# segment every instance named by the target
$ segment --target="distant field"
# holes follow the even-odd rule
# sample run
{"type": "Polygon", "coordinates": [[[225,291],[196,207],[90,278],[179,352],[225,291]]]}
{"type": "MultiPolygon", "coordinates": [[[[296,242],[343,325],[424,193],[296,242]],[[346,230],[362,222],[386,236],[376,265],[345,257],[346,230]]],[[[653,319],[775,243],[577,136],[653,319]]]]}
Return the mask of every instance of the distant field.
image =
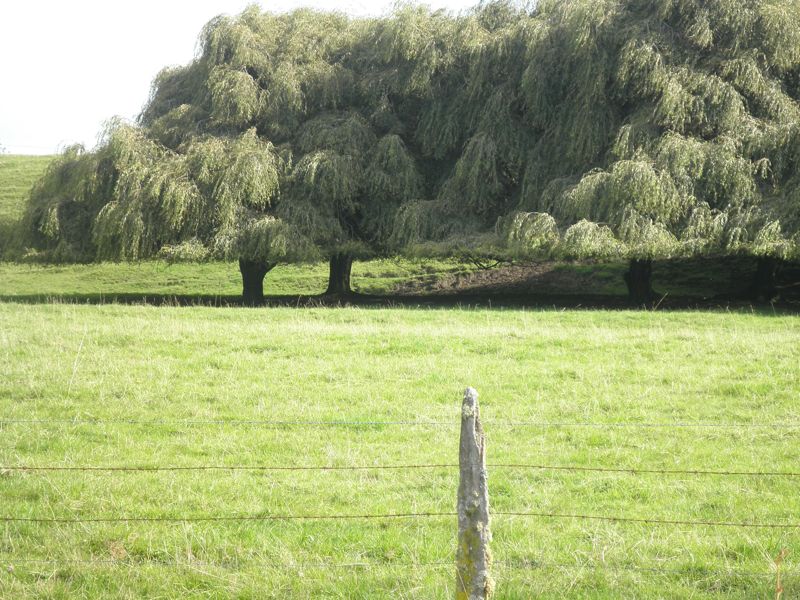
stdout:
{"type": "Polygon", "coordinates": [[[44,172],[54,157],[50,156],[38,156],[4,155],[0,154],[0,223],[8,223],[16,220],[23,215],[24,202],[33,184],[44,172]]]}
{"type": "MultiPolygon", "coordinates": [[[[12,299],[18,297],[64,298],[79,301],[103,296],[109,300],[116,296],[156,297],[187,296],[221,297],[235,300],[241,293],[241,279],[237,264],[231,263],[182,264],[169,265],[159,260],[140,263],[106,263],[94,265],[29,265],[0,262],[0,298],[12,299]]],[[[389,294],[399,283],[434,278],[454,274],[474,272],[476,267],[451,260],[416,262],[405,260],[374,260],[367,262],[355,262],[353,269],[353,286],[356,291],[367,294],[389,294]]],[[[327,285],[328,271],[327,262],[308,265],[281,265],[270,272],[265,280],[265,293],[269,295],[310,295],[323,293],[327,285]]]]}
{"type": "MultiPolygon", "coordinates": [[[[745,471],[796,471],[800,460],[800,378],[800,332],[796,318],[743,314],[544,311],[232,309],[0,304],[0,422],[0,445],[0,516],[39,518],[194,517],[453,512],[457,475],[453,468],[349,471],[23,472],[2,469],[11,466],[352,466],[454,463],[457,457],[459,401],[465,385],[480,389],[490,463],[610,468],[745,471]],[[321,421],[380,422],[385,424],[322,426],[321,421]],[[586,426],[621,422],[658,427],[586,426]],[[252,421],[236,425],[214,421],[252,421]]],[[[451,516],[407,519],[164,523],[5,523],[0,532],[0,598],[118,597],[415,599],[452,598],[456,522],[451,516]]],[[[495,515],[493,523],[498,598],[775,598],[774,556],[787,547],[784,599],[800,595],[800,530],[652,524],[495,515]]],[[[755,523],[797,523],[800,507],[796,478],[785,476],[706,476],[582,472],[490,467],[490,495],[495,512],[526,512],[755,523]]]]}
{"type": "MultiPolygon", "coordinates": [[[[482,271],[471,264],[453,260],[414,261],[400,259],[390,260],[356,261],[353,268],[353,288],[360,293],[382,295],[469,295],[500,299],[506,296],[527,297],[547,305],[547,297],[602,297],[623,302],[626,292],[623,280],[624,264],[543,264],[482,271]]],[[[237,264],[230,263],[184,264],[169,265],[159,260],[139,263],[107,263],[87,265],[49,265],[0,263],[0,299],[37,301],[51,299],[81,302],[140,300],[163,301],[175,297],[196,297],[199,302],[215,300],[236,302],[241,292],[241,282],[237,264]]],[[[664,298],[664,305],[669,307],[673,298],[706,298],[736,294],[749,285],[756,261],[742,259],[724,262],[691,263],[656,263],[654,270],[654,286],[664,298]]],[[[308,265],[280,265],[266,276],[264,290],[270,296],[320,295],[326,288],[329,265],[319,263],[308,265]]],[[[800,269],[796,268],[791,281],[800,276],[800,269]]]]}

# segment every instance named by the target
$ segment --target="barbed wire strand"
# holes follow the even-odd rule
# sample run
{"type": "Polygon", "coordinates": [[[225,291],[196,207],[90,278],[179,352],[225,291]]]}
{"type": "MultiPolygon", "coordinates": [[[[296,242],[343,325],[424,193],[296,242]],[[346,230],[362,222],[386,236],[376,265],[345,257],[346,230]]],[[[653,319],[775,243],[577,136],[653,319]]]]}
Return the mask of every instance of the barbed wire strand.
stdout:
{"type": "MultiPolygon", "coordinates": [[[[309,465],[287,466],[259,465],[200,465],[178,466],[58,466],[0,465],[0,472],[86,472],[115,473],[146,472],[239,471],[268,472],[319,471],[369,471],[392,470],[435,470],[458,469],[459,465],[454,463],[448,464],[436,464],[364,465],[309,465]]],[[[735,471],[690,469],[686,470],[625,467],[600,467],[511,463],[488,464],[487,469],[545,470],[557,471],[613,473],[634,475],[645,474],[707,476],[764,477],[800,477],[800,472],[784,471],[735,471]]]]}
{"type": "Polygon", "coordinates": [[[298,427],[310,426],[331,427],[384,426],[411,426],[454,427],[459,424],[455,422],[425,421],[364,421],[354,420],[350,421],[302,420],[225,420],[221,419],[199,420],[147,420],[125,419],[5,419],[0,421],[0,425],[29,424],[54,425],[93,426],[118,425],[165,426],[237,426],[298,427]]]}
{"type": "Polygon", "coordinates": [[[94,517],[80,518],[18,517],[0,516],[0,522],[6,522],[68,524],[93,523],[127,523],[132,522],[177,523],[208,522],[240,522],[326,520],[385,520],[423,518],[452,517],[458,516],[456,512],[420,512],[418,513],[363,514],[298,515],[243,515],[186,517],[156,516],[94,517]]]}
{"type": "MultiPolygon", "coordinates": [[[[381,520],[456,517],[457,512],[418,512],[416,513],[361,514],[297,515],[236,515],[184,517],[164,516],[83,517],[64,518],[52,517],[22,517],[0,516],[0,522],[10,522],[48,524],[113,523],[147,522],[160,523],[226,522],[294,521],[311,520],[381,520]]],[[[653,518],[638,518],[614,516],[535,512],[507,511],[492,511],[492,516],[525,517],[562,519],[590,520],[657,525],[705,526],[768,529],[800,529],[800,523],[770,523],[694,520],[680,520],[653,518]]]]}
{"type": "MultiPolygon", "coordinates": [[[[186,427],[203,426],[253,426],[276,427],[304,427],[308,426],[323,427],[396,426],[449,427],[456,428],[461,425],[456,421],[390,420],[386,421],[362,420],[232,420],[219,419],[199,420],[147,420],[123,419],[0,419],[0,426],[25,424],[34,425],[104,426],[111,425],[160,426],[186,427]]],[[[571,422],[533,421],[504,421],[484,420],[484,426],[500,427],[577,428],[669,428],[728,429],[800,429],[800,422],[735,423],[695,422],[571,422]]]]}
{"type": "Polygon", "coordinates": [[[18,559],[12,556],[0,557],[0,564],[15,564],[19,565],[30,564],[59,565],[109,565],[134,567],[149,566],[178,567],[207,567],[223,569],[241,569],[251,567],[272,567],[283,570],[287,569],[324,568],[407,568],[430,567],[455,567],[455,562],[451,561],[417,562],[391,562],[387,563],[353,562],[344,563],[326,562],[278,563],[267,561],[231,561],[231,563],[214,563],[206,561],[169,561],[154,559],[139,560],[135,559],[33,559],[24,558],[18,559]]]}
{"type": "Polygon", "coordinates": [[[614,516],[556,513],[507,511],[491,511],[493,516],[527,517],[561,519],[594,520],[613,522],[659,525],[704,526],[767,529],[800,529],[800,523],[767,523],[697,520],[679,520],[652,518],[638,518],[614,516]]]}
{"type": "MultiPolygon", "coordinates": [[[[522,570],[546,568],[553,569],[563,569],[620,570],[637,572],[667,574],[672,575],[697,575],[697,573],[689,573],[686,569],[702,569],[702,574],[708,576],[733,575],[747,577],[758,577],[775,578],[775,572],[757,571],[736,568],[720,569],[706,569],[700,566],[692,565],[686,568],[645,567],[641,566],[613,563],[577,563],[555,562],[543,560],[514,562],[504,561],[497,561],[492,564],[516,570],[522,570]]],[[[800,574],[799,569],[781,571],[783,576],[792,576],[800,574]]]]}
{"type": "Polygon", "coordinates": [[[362,471],[385,470],[430,470],[459,468],[454,464],[413,464],[409,465],[368,465],[334,466],[321,465],[313,466],[255,466],[233,465],[168,466],[90,466],[86,467],[56,466],[0,466],[0,471],[39,472],[152,472],[210,471],[262,471],[266,472],[297,471],[362,471]]]}
{"type": "Polygon", "coordinates": [[[644,474],[677,475],[708,476],[750,476],[777,477],[781,476],[792,477],[800,477],[800,472],[784,471],[734,471],[690,469],[683,470],[677,469],[663,469],[628,467],[600,467],[556,465],[520,464],[495,464],[486,468],[515,469],[546,470],[577,472],[592,472],[629,474],[633,475],[644,474]]]}

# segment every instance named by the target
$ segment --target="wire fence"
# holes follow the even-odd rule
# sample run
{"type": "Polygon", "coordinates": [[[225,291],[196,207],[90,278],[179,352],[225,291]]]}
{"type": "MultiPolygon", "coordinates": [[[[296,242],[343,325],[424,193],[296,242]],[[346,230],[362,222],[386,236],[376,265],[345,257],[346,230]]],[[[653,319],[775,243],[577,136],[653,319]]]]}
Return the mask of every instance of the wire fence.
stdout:
{"type": "MultiPolygon", "coordinates": [[[[0,472],[22,472],[26,473],[49,472],[80,472],[103,473],[172,472],[244,471],[257,472],[338,471],[387,471],[410,470],[455,470],[459,468],[459,464],[400,464],[396,465],[308,465],[288,466],[266,465],[233,465],[143,466],[72,466],[52,465],[44,466],[22,465],[0,465],[0,472]]],[[[631,475],[647,475],[651,474],[685,476],[754,477],[782,477],[795,478],[800,477],[800,472],[788,471],[747,471],[659,469],[632,467],[606,467],[505,463],[488,464],[489,469],[504,469],[607,473],[631,475]]]]}
{"type": "MultiPolygon", "coordinates": [[[[247,514],[193,515],[25,516],[1,515],[0,523],[49,525],[124,524],[258,523],[304,521],[389,521],[458,518],[456,511],[405,512],[334,514],[247,514]]],[[[107,474],[189,472],[343,472],[435,470],[457,471],[459,464],[442,462],[428,464],[274,465],[220,464],[180,465],[48,465],[18,464],[0,465],[0,474],[73,473],[107,474]]],[[[112,426],[119,425],[185,427],[210,426],[251,426],[287,429],[295,427],[328,427],[333,428],[398,426],[413,427],[456,428],[458,423],[432,420],[277,420],[189,419],[185,420],[93,419],[8,419],[0,419],[0,425],[112,426]]],[[[492,516],[501,519],[535,519],[610,522],[624,525],[735,528],[750,530],[778,530],[787,532],[800,530],[800,522],[672,519],[663,517],[591,514],[516,510],[491,510],[492,516]]],[[[761,470],[681,469],[637,466],[575,465],[498,462],[487,465],[489,469],[632,475],[661,475],[685,477],[799,478],[800,471],[761,470]]],[[[628,571],[690,578],[719,577],[776,578],[774,564],[767,572],[734,568],[716,569],[686,566],[679,568],[585,561],[569,563],[527,559],[494,562],[496,566],[513,570],[562,569],[572,571],[584,569],[628,571]]],[[[484,427],[587,428],[695,429],[748,430],[800,430],[800,422],[743,423],[731,422],[594,422],[485,420],[484,427]]],[[[257,562],[227,564],[192,560],[82,559],[37,558],[15,555],[0,557],[0,563],[57,567],[67,565],[122,567],[126,568],[153,567],[238,569],[258,566],[257,562]]],[[[263,565],[285,569],[319,569],[454,568],[453,561],[395,562],[348,562],[293,563],[277,567],[272,561],[263,565]]],[[[783,576],[795,576],[800,571],[782,571],[783,576]]]]}
{"type": "MultiPolygon", "coordinates": [[[[30,517],[0,516],[0,522],[13,523],[68,524],[109,523],[195,523],[220,522],[311,521],[372,520],[383,520],[457,517],[458,513],[451,511],[421,512],[366,514],[314,514],[310,515],[288,514],[200,516],[126,516],[104,517],[30,517]]],[[[681,520],[654,518],[540,512],[506,511],[492,510],[492,516],[580,520],[595,520],[611,522],[651,525],[665,525],[731,527],[754,529],[800,529],[800,523],[769,523],[702,520],[681,520]]]]}
{"type": "MultiPolygon", "coordinates": [[[[376,427],[381,426],[432,427],[457,428],[458,424],[453,422],[430,420],[268,420],[250,419],[246,420],[228,419],[143,420],[133,419],[18,419],[0,419],[0,425],[54,425],[77,426],[108,426],[121,425],[144,426],[192,427],[205,426],[257,426],[282,428],[297,427],[376,427]]],[[[498,420],[484,420],[483,424],[488,427],[516,428],[521,427],[546,428],[583,428],[602,429],[609,428],[680,429],[735,429],[774,430],[800,430],[800,421],[752,422],[741,423],[733,422],[613,422],[583,422],[522,420],[518,421],[498,420]]]]}
{"type": "Polygon", "coordinates": [[[341,514],[307,515],[290,514],[278,515],[234,515],[212,516],[132,516],[110,517],[77,517],[65,518],[0,516],[0,522],[13,523],[75,524],[98,523],[194,523],[217,522],[247,522],[294,521],[382,520],[456,517],[457,513],[450,511],[448,512],[422,512],[371,514],[341,514]]]}

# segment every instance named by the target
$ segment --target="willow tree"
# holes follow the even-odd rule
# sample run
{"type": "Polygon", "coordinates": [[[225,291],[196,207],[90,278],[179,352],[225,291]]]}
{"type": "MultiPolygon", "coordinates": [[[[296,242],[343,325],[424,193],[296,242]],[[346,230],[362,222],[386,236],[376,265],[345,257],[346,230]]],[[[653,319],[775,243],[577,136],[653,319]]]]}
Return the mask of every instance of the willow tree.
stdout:
{"type": "MultiPolygon", "coordinates": [[[[800,8],[796,3],[719,0],[712,2],[573,2],[543,7],[551,33],[532,47],[527,88],[532,115],[553,109],[575,113],[574,117],[559,116],[560,135],[572,131],[566,142],[567,165],[545,160],[530,163],[521,208],[553,216],[567,238],[571,225],[584,220],[600,225],[594,232],[607,240],[613,234],[617,255],[631,259],[626,279],[632,301],[647,302],[653,295],[650,279],[653,258],[747,253],[761,258],[752,294],[767,296],[773,291],[775,260],[796,256],[798,238],[797,207],[797,129],[800,124],[798,78],[800,71],[800,8]],[[542,83],[554,78],[574,82],[552,100],[540,99],[542,83]],[[562,63],[546,62],[554,44],[561,44],[562,63]],[[602,130],[581,127],[588,121],[603,123],[602,130]]],[[[560,251],[573,253],[562,238],[560,251]]],[[[599,244],[604,253],[610,244],[599,244]]]]}
{"type": "MultiPolygon", "coordinates": [[[[52,258],[72,255],[83,260],[137,260],[155,256],[177,259],[235,258],[239,260],[245,299],[253,303],[263,299],[263,278],[278,263],[326,257],[332,265],[328,293],[349,293],[352,259],[386,252],[390,224],[399,205],[420,193],[423,182],[404,139],[404,127],[392,110],[391,101],[403,100],[375,83],[370,44],[381,31],[376,22],[305,10],[276,16],[251,7],[239,16],[213,19],[201,33],[198,55],[189,65],[163,70],[154,81],[151,96],[136,125],[114,124],[105,140],[92,153],[68,152],[46,176],[32,196],[27,220],[31,243],[47,250],[52,258]],[[80,216],[67,207],[81,205],[80,216]]],[[[393,67],[383,64],[380,69],[385,74],[393,67]]]]}
{"type": "Polygon", "coordinates": [[[329,293],[348,293],[352,259],[396,252],[629,260],[626,278],[631,299],[639,304],[652,298],[651,261],[664,257],[745,254],[761,258],[753,294],[770,296],[776,261],[797,256],[800,215],[800,7],[795,0],[543,0],[531,8],[510,0],[496,0],[457,16],[406,4],[385,18],[361,19],[306,10],[276,16],[252,7],[237,17],[217,17],[203,29],[197,57],[187,66],[162,71],[136,127],[122,127],[95,152],[76,161],[72,186],[82,194],[74,223],[69,209],[50,210],[53,205],[75,205],[54,182],[73,166],[69,156],[47,177],[31,207],[31,227],[57,249],[71,230],[91,230],[92,256],[132,259],[158,254],[238,257],[249,295],[258,299],[261,279],[274,263],[316,256],[330,260],[329,293]]]}
{"type": "Polygon", "coordinates": [[[314,250],[294,229],[271,214],[284,164],[274,148],[250,130],[236,138],[192,140],[179,155],[145,136],[140,128],[114,122],[98,150],[89,154],[79,147],[70,148],[49,169],[47,174],[33,189],[25,217],[28,244],[44,249],[51,260],[81,261],[102,260],[138,260],[159,256],[173,260],[239,259],[245,301],[253,303],[262,301],[264,275],[281,261],[306,259],[314,250]]]}
{"type": "Polygon", "coordinates": [[[630,260],[626,279],[631,300],[639,304],[652,299],[652,259],[682,256],[747,254],[759,257],[759,270],[752,289],[753,295],[770,296],[776,261],[798,255],[800,85],[800,5],[790,0],[644,1],[570,0],[540,2],[533,11],[516,10],[507,3],[482,4],[464,26],[469,40],[451,57],[451,70],[466,76],[454,81],[448,71],[437,75],[438,95],[424,110],[417,132],[421,148],[431,157],[451,156],[441,184],[429,199],[407,204],[399,214],[395,233],[400,247],[449,252],[450,248],[471,244],[479,251],[530,257],[547,256],[630,260]]]}

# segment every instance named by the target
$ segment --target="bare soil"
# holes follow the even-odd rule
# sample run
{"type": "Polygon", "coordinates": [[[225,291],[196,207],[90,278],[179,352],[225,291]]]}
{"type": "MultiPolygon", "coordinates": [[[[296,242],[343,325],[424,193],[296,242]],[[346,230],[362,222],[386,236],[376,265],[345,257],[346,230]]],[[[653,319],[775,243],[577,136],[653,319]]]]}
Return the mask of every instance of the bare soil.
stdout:
{"type": "Polygon", "coordinates": [[[590,290],[602,287],[602,283],[591,273],[559,268],[558,263],[542,263],[507,266],[467,273],[460,273],[444,275],[433,275],[427,278],[406,281],[398,285],[395,291],[400,296],[465,294],[468,295],[505,295],[554,294],[563,295],[582,294],[590,290]]]}

